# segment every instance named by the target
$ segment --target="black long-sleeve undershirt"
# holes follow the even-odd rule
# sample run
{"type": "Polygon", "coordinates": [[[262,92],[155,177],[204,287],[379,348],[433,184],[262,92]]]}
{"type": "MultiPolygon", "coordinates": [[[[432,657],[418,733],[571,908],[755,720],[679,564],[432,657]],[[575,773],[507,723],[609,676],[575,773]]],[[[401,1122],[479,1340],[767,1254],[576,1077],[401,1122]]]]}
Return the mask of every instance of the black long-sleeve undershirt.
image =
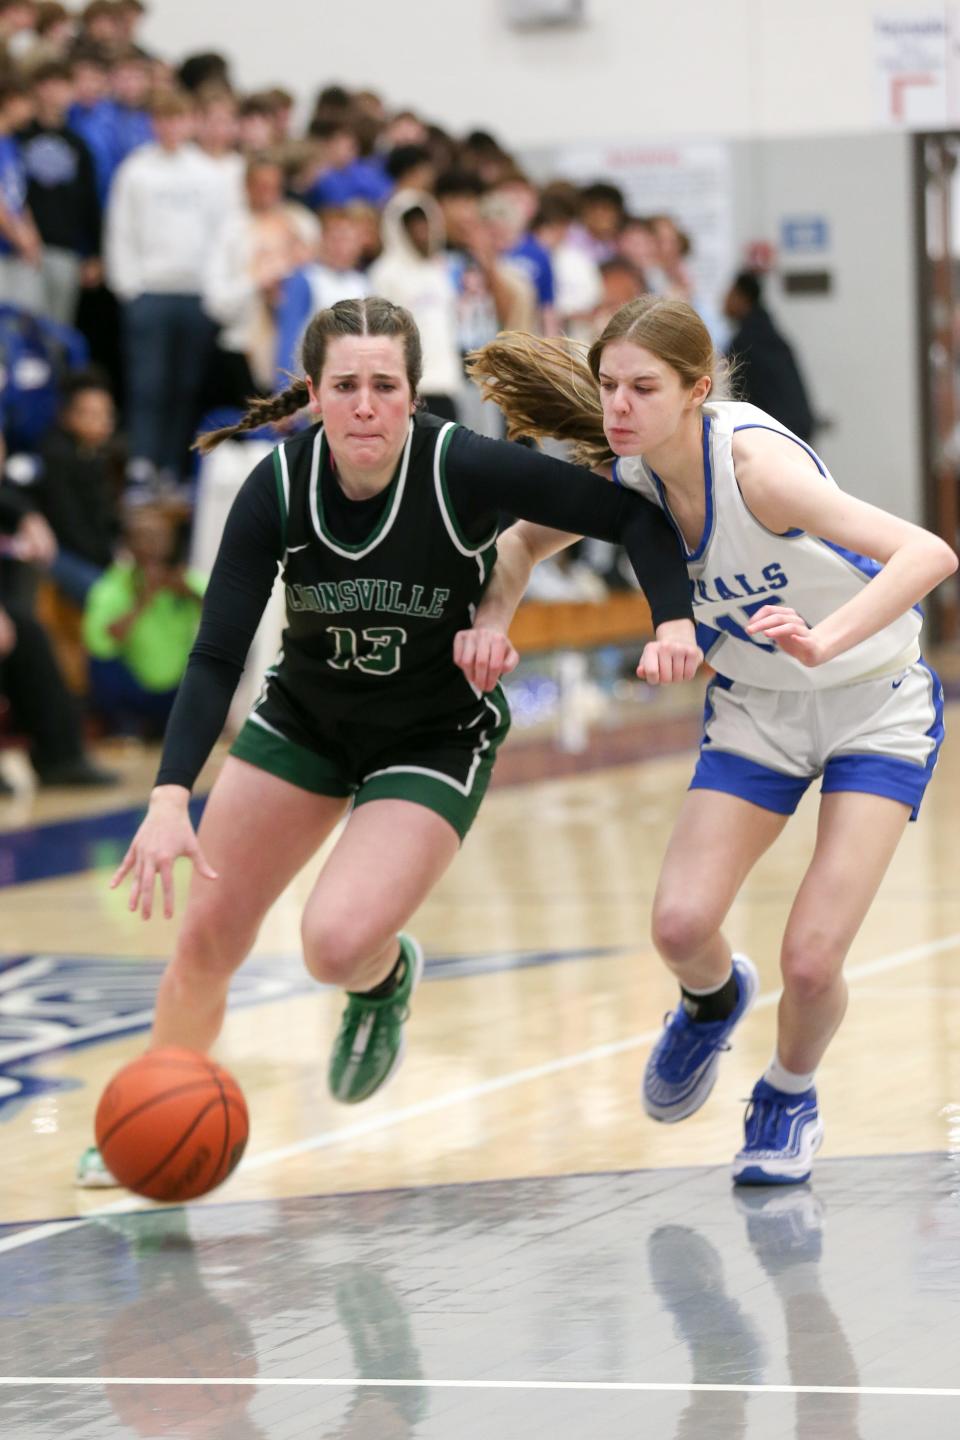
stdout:
{"type": "MultiPolygon", "coordinates": [[[[662,512],[650,502],[585,470],[509,442],[491,440],[459,427],[451,437],[444,470],[451,505],[464,535],[477,544],[491,533],[504,512],[545,526],[623,544],[649,602],[654,624],[692,617],[686,567],[676,536],[662,512]]],[[[157,783],[192,786],[225,723],[230,703],[283,556],[283,534],[272,461],[269,455],[252,470],[231,507],[205,597],[200,629],[169,721],[157,783]]],[[[328,466],[321,478],[325,518],[334,534],[348,544],[368,537],[386,501],[386,491],[361,502],[347,499],[328,466]]]]}

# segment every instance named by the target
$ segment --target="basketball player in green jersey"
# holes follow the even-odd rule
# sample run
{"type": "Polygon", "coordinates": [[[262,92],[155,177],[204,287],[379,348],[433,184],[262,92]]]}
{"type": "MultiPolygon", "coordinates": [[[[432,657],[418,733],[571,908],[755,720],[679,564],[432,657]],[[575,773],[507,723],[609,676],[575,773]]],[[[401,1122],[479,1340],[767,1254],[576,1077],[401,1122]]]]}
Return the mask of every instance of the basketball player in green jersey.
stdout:
{"type": "MultiPolygon", "coordinates": [[[[253,469],[231,509],[206,595],[198,638],[172,713],[149,810],[112,882],[131,876],[130,908],[149,918],[159,877],[167,915],[172,914],[172,865],[177,856],[190,856],[195,870],[174,956],[160,984],[151,1043],[208,1050],[221,1028],[230,978],[248,953],[269,907],[353,807],[351,815],[306,903],[301,923],[304,958],[310,974],[349,993],[329,1069],[329,1089],[343,1103],[363,1101],[383,1085],[402,1059],[403,1024],[424,962],[420,947],[401,930],[450,864],[477,811],[510,720],[502,691],[483,694],[453,663],[454,636],[469,628],[495,561],[499,514],[624,543],[651,605],[656,637],[645,649],[640,668],[653,682],[689,678],[699,663],[685,568],[676,537],[655,505],[580,468],[506,442],[491,441],[417,410],[421,342],[409,313],[376,297],[340,303],[312,318],[303,343],[305,379],[254,407],[240,425],[204,438],[207,449],[228,435],[294,414],[309,404],[319,423],[285,442],[253,469]],[[212,789],[197,835],[186,810],[191,789],[219,734],[279,565],[288,609],[282,650],[212,789]]],[[[81,1161],[80,1183],[111,1183],[95,1150],[81,1161]]]]}

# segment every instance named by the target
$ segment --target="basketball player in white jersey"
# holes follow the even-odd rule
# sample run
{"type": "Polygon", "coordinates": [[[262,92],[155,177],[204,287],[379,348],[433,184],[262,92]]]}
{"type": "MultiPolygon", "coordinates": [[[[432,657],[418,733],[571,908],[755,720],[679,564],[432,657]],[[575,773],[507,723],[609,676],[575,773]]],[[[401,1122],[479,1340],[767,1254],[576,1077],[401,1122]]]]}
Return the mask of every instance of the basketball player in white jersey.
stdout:
{"type": "MultiPolygon", "coordinates": [[[[596,466],[612,460],[612,479],[657,502],[673,523],[686,553],[699,642],[716,674],[708,693],[699,759],[665,856],[653,909],[653,943],[680,983],[681,998],[646,1066],[642,1102],[653,1119],[672,1124],[698,1111],[713,1087],[720,1055],[757,996],[758,975],[749,958],[733,953],[720,927],[747,873],[776,838],[812,780],[822,780],[817,840],[786,925],[780,957],[783,980],[774,1056],[753,1091],[732,1178],[742,1184],[782,1184],[806,1181],[823,1136],[814,1075],[847,1006],[842,965],[909,820],[915,819],[943,737],[942,688],[919,654],[920,598],[957,569],[953,550],[935,535],[842,492],[812,449],[755,406],[712,398],[717,368],[710,337],[695,311],[682,302],[645,296],[618,311],[585,359],[568,344],[505,334],[479,352],[474,369],[487,394],[504,408],[512,432],[573,439],[577,459],[596,466]]],[[[534,563],[573,538],[523,522],[500,536],[498,568],[477,617],[477,625],[505,631],[534,563]]],[[[456,637],[458,660],[477,684],[489,685],[516,660],[507,640],[492,643],[478,631],[456,637]]]]}

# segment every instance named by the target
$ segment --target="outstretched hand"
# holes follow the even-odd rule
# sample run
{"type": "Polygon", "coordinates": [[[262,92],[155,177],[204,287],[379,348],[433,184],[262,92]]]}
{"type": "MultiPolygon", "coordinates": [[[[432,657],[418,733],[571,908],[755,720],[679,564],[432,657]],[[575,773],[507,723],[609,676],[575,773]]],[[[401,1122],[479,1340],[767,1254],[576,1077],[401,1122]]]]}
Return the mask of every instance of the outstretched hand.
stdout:
{"type": "Polygon", "coordinates": [[[170,919],[174,913],[173,864],[178,857],[185,856],[191,859],[196,870],[204,878],[213,880],[219,878],[202,852],[185,804],[159,798],[155,795],[145,818],[138,830],[123,860],[110,881],[110,889],[116,889],[129,873],[133,875],[128,908],[133,913],[139,908],[143,919],[148,920],[152,914],[156,878],[160,877],[163,897],[163,914],[170,919]]]}
{"type": "Polygon", "coordinates": [[[775,642],[779,648],[807,667],[815,667],[830,658],[821,640],[798,612],[784,605],[767,605],[758,610],[746,626],[747,634],[760,635],[775,642]]]}
{"type": "Polygon", "coordinates": [[[458,632],[454,639],[454,662],[463,672],[470,683],[483,692],[491,691],[503,676],[512,672],[519,662],[519,654],[507,636],[495,630],[480,626],[458,632]]]}

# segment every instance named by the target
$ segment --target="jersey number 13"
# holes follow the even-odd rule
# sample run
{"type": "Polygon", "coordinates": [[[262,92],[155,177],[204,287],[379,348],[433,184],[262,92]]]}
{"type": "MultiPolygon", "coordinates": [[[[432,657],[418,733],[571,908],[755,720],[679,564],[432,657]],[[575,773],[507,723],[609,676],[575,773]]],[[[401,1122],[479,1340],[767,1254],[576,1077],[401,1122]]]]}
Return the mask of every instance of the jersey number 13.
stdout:
{"type": "Polygon", "coordinates": [[[335,652],[326,662],[335,670],[346,670],[353,667],[367,674],[382,676],[396,673],[401,667],[401,648],[407,638],[406,630],[399,627],[369,627],[360,632],[360,641],[365,643],[358,645],[358,634],[356,630],[346,627],[329,627],[329,634],[333,637],[335,652]]]}

